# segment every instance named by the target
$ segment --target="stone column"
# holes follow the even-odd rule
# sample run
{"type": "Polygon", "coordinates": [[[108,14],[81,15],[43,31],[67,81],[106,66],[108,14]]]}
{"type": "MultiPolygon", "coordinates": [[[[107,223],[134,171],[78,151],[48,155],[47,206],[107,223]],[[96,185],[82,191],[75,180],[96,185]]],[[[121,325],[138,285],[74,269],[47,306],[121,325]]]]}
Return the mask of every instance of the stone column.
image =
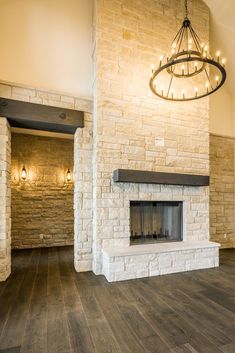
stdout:
{"type": "Polygon", "coordinates": [[[11,155],[11,136],[10,127],[6,118],[0,118],[0,281],[5,281],[11,273],[11,209],[10,204],[11,200],[10,193],[10,177],[11,155]]]}
{"type": "Polygon", "coordinates": [[[91,114],[85,113],[84,122],[86,126],[82,129],[77,129],[74,140],[74,265],[77,272],[83,272],[92,270],[92,118],[91,114]]]}

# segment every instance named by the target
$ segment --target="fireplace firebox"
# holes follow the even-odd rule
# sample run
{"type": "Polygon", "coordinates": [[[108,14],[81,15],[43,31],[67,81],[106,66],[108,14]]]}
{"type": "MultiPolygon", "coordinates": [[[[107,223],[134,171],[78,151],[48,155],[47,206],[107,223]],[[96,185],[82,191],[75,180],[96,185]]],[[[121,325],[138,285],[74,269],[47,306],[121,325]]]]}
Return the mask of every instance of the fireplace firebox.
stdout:
{"type": "Polygon", "coordinates": [[[179,201],[130,201],[130,241],[131,245],[137,244],[161,242],[169,242],[182,241],[183,235],[183,203],[179,201]]]}

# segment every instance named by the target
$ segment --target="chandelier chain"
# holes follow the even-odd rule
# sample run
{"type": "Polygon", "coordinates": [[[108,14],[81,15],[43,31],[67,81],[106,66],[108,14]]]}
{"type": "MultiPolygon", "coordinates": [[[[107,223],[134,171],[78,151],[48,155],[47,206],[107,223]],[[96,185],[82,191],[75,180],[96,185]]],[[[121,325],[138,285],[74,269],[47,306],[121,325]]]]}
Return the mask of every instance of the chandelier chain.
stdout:
{"type": "Polygon", "coordinates": [[[185,18],[188,18],[188,0],[185,0],[185,18]]]}

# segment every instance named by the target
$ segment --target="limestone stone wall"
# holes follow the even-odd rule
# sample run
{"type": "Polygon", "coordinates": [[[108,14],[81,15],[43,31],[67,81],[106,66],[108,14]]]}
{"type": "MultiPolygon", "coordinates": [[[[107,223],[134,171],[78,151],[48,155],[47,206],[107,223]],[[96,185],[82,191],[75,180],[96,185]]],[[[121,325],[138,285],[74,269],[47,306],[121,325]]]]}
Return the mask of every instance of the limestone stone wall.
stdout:
{"type": "Polygon", "coordinates": [[[93,220],[92,222],[93,214],[93,207],[92,192],[93,188],[92,171],[92,144],[93,134],[92,129],[93,127],[91,114],[87,113],[85,115],[85,127],[82,129],[77,129],[74,139],[74,181],[75,185],[74,196],[74,207],[75,217],[74,230],[75,234],[74,253],[74,261],[75,269],[79,272],[88,271],[92,270],[92,244],[93,220]]]}
{"type": "Polygon", "coordinates": [[[23,85],[18,84],[9,82],[0,81],[0,97],[7,98],[34,103],[42,104],[46,105],[71,109],[79,110],[87,112],[92,112],[92,101],[88,99],[70,96],[62,92],[58,92],[50,91],[38,88],[30,87],[23,85]]]}
{"type": "Polygon", "coordinates": [[[221,136],[210,135],[210,235],[212,240],[221,243],[221,246],[225,248],[235,247],[235,139],[221,136]]]}
{"type": "MultiPolygon", "coordinates": [[[[169,50],[169,46],[184,17],[183,1],[173,0],[169,1],[155,0],[96,0],[94,60],[95,70],[94,99],[94,134],[93,193],[94,206],[93,249],[93,269],[95,273],[102,273],[102,248],[129,245],[129,201],[135,199],[142,200],[163,197],[168,200],[174,197],[181,199],[187,194],[190,228],[186,234],[191,241],[201,238],[209,239],[208,207],[209,199],[208,188],[199,188],[195,191],[179,188],[164,188],[164,186],[132,185],[115,185],[112,180],[112,171],[119,168],[209,175],[209,128],[208,99],[187,103],[170,103],[153,96],[149,88],[149,79],[151,72],[151,65],[159,61],[159,56],[169,50]]],[[[204,42],[209,41],[209,10],[202,1],[194,0],[190,2],[190,13],[195,28],[204,42]]]]}
{"type": "Polygon", "coordinates": [[[11,136],[9,124],[5,118],[0,118],[0,281],[5,281],[10,274],[11,270],[11,217],[10,200],[11,196],[10,183],[11,156],[11,136]]]}
{"type": "Polygon", "coordinates": [[[11,185],[12,197],[11,201],[12,215],[12,248],[24,248],[67,245],[73,244],[74,233],[73,196],[73,181],[69,183],[66,182],[66,172],[68,168],[73,172],[73,140],[40,136],[12,133],[12,162],[11,185]],[[21,171],[24,164],[27,171],[27,181],[21,180],[21,171]]]}

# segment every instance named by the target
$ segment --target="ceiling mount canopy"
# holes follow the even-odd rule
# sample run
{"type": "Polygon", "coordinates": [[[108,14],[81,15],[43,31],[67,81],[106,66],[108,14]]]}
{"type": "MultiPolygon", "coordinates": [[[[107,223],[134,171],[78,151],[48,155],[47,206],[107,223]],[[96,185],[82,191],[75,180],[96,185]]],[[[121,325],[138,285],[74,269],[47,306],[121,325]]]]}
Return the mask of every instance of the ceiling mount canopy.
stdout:
{"type": "Polygon", "coordinates": [[[226,77],[225,64],[226,60],[221,58],[221,54],[218,50],[214,59],[210,54],[208,45],[203,43],[193,28],[188,17],[188,1],[185,0],[185,16],[182,25],[171,44],[170,53],[160,57],[158,65],[152,68],[152,75],[150,81],[150,88],[155,95],[166,100],[173,101],[188,101],[197,99],[208,96],[216,91],[224,84],[226,77]]]}

